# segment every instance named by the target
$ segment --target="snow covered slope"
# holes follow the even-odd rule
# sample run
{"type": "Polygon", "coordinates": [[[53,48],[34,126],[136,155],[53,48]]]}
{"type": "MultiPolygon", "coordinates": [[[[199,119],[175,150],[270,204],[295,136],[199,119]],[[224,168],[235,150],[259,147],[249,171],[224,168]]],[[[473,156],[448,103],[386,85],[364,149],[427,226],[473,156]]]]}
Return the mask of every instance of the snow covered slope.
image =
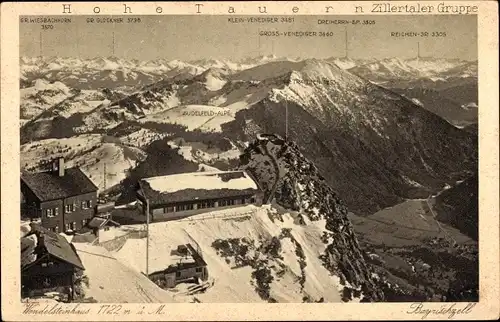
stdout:
{"type": "Polygon", "coordinates": [[[146,277],[138,272],[131,269],[117,260],[104,248],[83,243],[73,243],[85,268],[84,274],[89,278],[89,285],[85,290],[86,296],[94,298],[98,303],[169,303],[176,302],[172,295],[158,287],[146,277]]]}
{"type": "Polygon", "coordinates": [[[117,184],[126,177],[127,171],[135,167],[137,163],[143,160],[146,156],[144,152],[138,148],[121,144],[119,140],[115,142],[106,142],[102,136],[97,134],[85,134],[71,138],[57,139],[49,139],[25,144],[21,146],[21,164],[23,169],[30,171],[40,169],[44,162],[51,160],[56,157],[65,157],[65,162],[67,167],[79,166],[82,170],[93,182],[100,190],[104,188],[104,164],[106,164],[106,187],[108,188],[117,184]]]}
{"type": "Polygon", "coordinates": [[[330,184],[342,193],[352,210],[373,214],[377,207],[364,206],[374,202],[384,207],[398,202],[402,192],[409,198],[427,194],[426,190],[438,189],[453,172],[460,168],[464,172],[474,168],[477,146],[475,138],[459,130],[441,118],[392,91],[373,84],[328,62],[311,59],[303,62],[265,65],[234,75],[250,80],[265,77],[277,77],[266,81],[274,84],[267,97],[236,114],[235,121],[224,125],[224,132],[233,140],[249,141],[260,133],[278,133],[282,135],[288,130],[289,139],[295,141],[305,155],[321,169],[330,184]],[[422,184],[423,190],[410,187],[398,173],[422,184]],[[337,171],[331,171],[333,165],[337,171]],[[415,153],[422,156],[415,158],[415,153]]]}
{"type": "Polygon", "coordinates": [[[189,105],[185,106],[178,106],[156,114],[151,114],[139,120],[141,123],[152,122],[178,124],[184,126],[189,130],[201,129],[205,131],[221,131],[220,125],[228,122],[234,119],[229,109],[223,107],[203,105],[189,105]]]}
{"type": "Polygon", "coordinates": [[[331,274],[340,278],[344,294],[354,294],[355,298],[357,292],[362,291],[365,300],[379,300],[383,298],[383,294],[379,288],[377,278],[373,276],[371,268],[366,264],[353,229],[347,215],[347,208],[341,199],[326,182],[314,165],[302,155],[295,144],[286,142],[276,134],[260,138],[249,145],[241,159],[243,168],[252,174],[264,191],[264,200],[275,201],[279,206],[297,211],[297,223],[307,227],[319,221],[325,220],[325,229],[322,236],[322,240],[326,247],[324,252],[321,256],[324,266],[328,268],[331,274]]]}
{"type": "Polygon", "coordinates": [[[60,82],[51,83],[43,79],[37,79],[31,87],[21,89],[21,107],[20,116],[24,119],[29,119],[72,96],[72,90],[60,82]]]}
{"type": "MultiPolygon", "coordinates": [[[[199,245],[204,259],[208,265],[209,277],[215,279],[215,285],[208,289],[206,293],[196,295],[201,302],[260,302],[272,299],[279,302],[303,302],[305,298],[312,301],[323,299],[328,302],[340,302],[342,287],[339,278],[332,276],[323,265],[319,257],[324,251],[326,246],[322,241],[325,221],[320,221],[307,227],[296,224],[296,213],[288,211],[279,211],[270,207],[248,206],[226,210],[216,211],[207,214],[201,214],[186,220],[164,223],[150,224],[150,255],[149,272],[161,271],[171,264],[168,254],[182,244],[190,243],[199,245]],[[239,242],[247,244],[248,253],[243,255],[245,263],[235,262],[236,258],[224,246],[224,242],[234,244],[239,242]],[[259,295],[259,291],[263,292],[259,279],[252,276],[256,271],[269,273],[273,280],[269,285],[269,298],[259,295]]],[[[140,273],[145,271],[145,263],[144,250],[146,246],[146,239],[128,239],[114,256],[140,273]]]]}

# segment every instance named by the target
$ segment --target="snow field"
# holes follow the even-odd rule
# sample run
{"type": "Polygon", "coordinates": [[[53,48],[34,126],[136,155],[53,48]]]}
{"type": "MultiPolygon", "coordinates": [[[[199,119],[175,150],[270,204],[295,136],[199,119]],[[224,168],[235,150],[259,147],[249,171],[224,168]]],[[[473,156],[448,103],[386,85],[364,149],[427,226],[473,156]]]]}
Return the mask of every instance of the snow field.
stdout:
{"type": "MultiPolygon", "coordinates": [[[[340,302],[339,290],[342,289],[337,278],[330,276],[329,272],[323,267],[318,257],[324,250],[325,246],[321,241],[321,233],[324,228],[324,223],[317,222],[305,227],[300,227],[294,224],[294,220],[290,214],[283,214],[284,222],[270,220],[267,207],[244,206],[238,209],[243,214],[256,211],[251,217],[244,220],[237,220],[233,217],[197,220],[195,219],[204,215],[194,216],[192,220],[150,224],[149,272],[163,270],[171,263],[168,254],[179,245],[189,243],[193,245],[198,244],[201,248],[201,252],[207,264],[210,277],[215,279],[215,285],[205,293],[195,295],[203,302],[260,302],[264,301],[258,296],[252,283],[252,268],[248,266],[232,269],[211,245],[216,239],[243,238],[257,242],[279,236],[283,228],[291,228],[293,237],[302,247],[306,259],[304,292],[301,292],[301,286],[297,280],[301,273],[293,242],[288,239],[282,239],[281,243],[283,259],[282,263],[288,267],[287,272],[281,277],[274,276],[274,280],[271,284],[271,296],[279,301],[288,302],[301,302],[305,294],[315,299],[322,297],[329,302],[340,302]]],[[[139,272],[144,272],[146,267],[145,253],[146,239],[128,239],[123,247],[114,254],[116,258],[139,272]]],[[[275,266],[282,261],[275,259],[269,262],[269,266],[275,266]]],[[[236,209],[229,209],[213,213],[234,212],[236,209]]],[[[275,276],[275,270],[271,268],[275,276]]]]}
{"type": "Polygon", "coordinates": [[[124,265],[103,248],[98,246],[91,246],[87,244],[79,243],[74,243],[75,246],[85,268],[84,274],[89,278],[89,287],[85,289],[85,293],[86,297],[92,297],[100,303],[170,303],[175,301],[171,295],[166,291],[158,287],[145,276],[135,271],[124,265]]]}
{"type": "Polygon", "coordinates": [[[186,126],[188,130],[192,131],[196,129],[202,129],[205,131],[214,131],[221,132],[220,125],[235,119],[231,114],[229,109],[221,107],[204,105],[187,105],[185,106],[179,106],[159,113],[147,115],[145,118],[140,119],[140,123],[148,122],[169,123],[182,125],[186,126]]]}

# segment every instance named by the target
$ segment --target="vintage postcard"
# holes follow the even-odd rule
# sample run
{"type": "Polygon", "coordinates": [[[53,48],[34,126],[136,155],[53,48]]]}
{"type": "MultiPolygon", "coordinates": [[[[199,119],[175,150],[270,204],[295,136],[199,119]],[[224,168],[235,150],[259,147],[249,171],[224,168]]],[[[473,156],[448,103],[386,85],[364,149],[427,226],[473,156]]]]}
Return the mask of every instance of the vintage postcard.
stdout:
{"type": "Polygon", "coordinates": [[[499,317],[498,4],[492,1],[199,2],[122,2],[8,3],[1,6],[2,316],[6,321],[161,320],[266,320],[495,319],[499,317]]]}

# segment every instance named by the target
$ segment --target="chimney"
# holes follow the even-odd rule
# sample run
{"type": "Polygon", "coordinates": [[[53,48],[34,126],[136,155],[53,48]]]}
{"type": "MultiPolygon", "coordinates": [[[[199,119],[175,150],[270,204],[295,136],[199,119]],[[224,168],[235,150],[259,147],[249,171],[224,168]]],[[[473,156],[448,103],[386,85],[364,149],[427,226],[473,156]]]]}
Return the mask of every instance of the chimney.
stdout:
{"type": "Polygon", "coordinates": [[[56,172],[57,170],[58,176],[63,177],[65,172],[64,162],[64,158],[62,157],[60,157],[54,162],[53,167],[54,172],[56,172]]]}

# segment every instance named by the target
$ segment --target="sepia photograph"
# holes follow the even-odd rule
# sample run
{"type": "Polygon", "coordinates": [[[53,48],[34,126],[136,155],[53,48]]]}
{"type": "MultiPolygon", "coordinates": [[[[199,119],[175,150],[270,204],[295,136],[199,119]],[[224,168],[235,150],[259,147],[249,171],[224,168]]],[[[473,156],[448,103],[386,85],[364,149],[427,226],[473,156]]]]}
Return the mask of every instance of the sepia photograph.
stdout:
{"type": "Polygon", "coordinates": [[[158,15],[101,15],[20,16],[19,27],[20,249],[21,258],[19,292],[22,302],[73,303],[298,303],[479,302],[479,238],[478,215],[478,110],[478,44],[478,19],[476,15],[158,15]]]}

